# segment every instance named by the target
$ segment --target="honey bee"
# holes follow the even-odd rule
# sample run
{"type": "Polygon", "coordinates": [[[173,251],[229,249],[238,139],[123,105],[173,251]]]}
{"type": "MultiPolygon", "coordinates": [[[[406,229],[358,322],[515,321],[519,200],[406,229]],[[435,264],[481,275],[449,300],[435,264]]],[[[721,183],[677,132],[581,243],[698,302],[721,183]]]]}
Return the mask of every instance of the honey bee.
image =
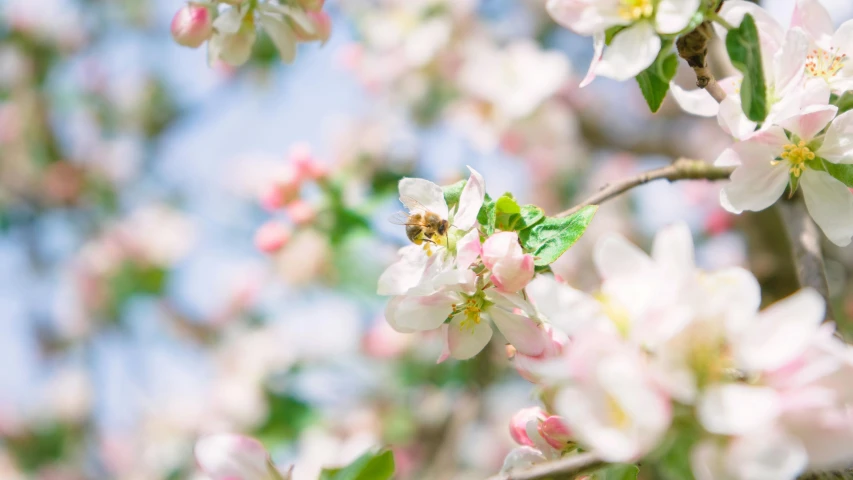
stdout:
{"type": "Polygon", "coordinates": [[[401,196],[400,200],[405,205],[409,212],[400,211],[391,216],[389,220],[393,223],[399,225],[404,225],[406,228],[406,235],[415,245],[422,245],[424,241],[437,244],[441,241],[440,237],[444,237],[449,229],[449,222],[436,213],[430,211],[416,200],[410,197],[405,196],[401,196]]]}

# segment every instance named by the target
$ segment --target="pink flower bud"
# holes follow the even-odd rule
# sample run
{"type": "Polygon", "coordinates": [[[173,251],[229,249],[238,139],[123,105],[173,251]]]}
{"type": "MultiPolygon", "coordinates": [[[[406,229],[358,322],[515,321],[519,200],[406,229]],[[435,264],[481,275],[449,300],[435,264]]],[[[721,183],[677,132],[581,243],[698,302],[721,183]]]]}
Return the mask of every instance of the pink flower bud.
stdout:
{"type": "Polygon", "coordinates": [[[328,175],[327,168],[315,158],[309,145],[304,143],[299,143],[292,146],[289,153],[289,159],[296,172],[296,175],[303,180],[312,180],[316,181],[321,179],[328,175]]]}
{"type": "Polygon", "coordinates": [[[324,7],[325,0],[298,0],[299,5],[306,10],[311,11],[319,11],[324,7]]]}
{"type": "Polygon", "coordinates": [[[510,433],[514,441],[520,445],[535,446],[534,442],[529,437],[529,427],[532,421],[537,423],[547,418],[545,413],[540,407],[532,407],[520,410],[510,419],[510,433]]]}
{"type": "Polygon", "coordinates": [[[304,42],[315,41],[320,41],[324,43],[328,40],[331,34],[331,18],[326,12],[320,11],[308,11],[307,15],[313,27],[313,31],[309,32],[294,22],[294,32],[299,40],[304,42]]]}
{"type": "Polygon", "coordinates": [[[518,241],[517,232],[500,232],[488,238],[483,245],[482,259],[485,265],[492,273],[491,279],[499,291],[510,293],[517,292],[526,286],[532,279],[534,275],[534,260],[532,255],[524,253],[518,241]]]}
{"type": "Polygon", "coordinates": [[[299,174],[295,172],[287,174],[284,178],[277,179],[264,187],[261,192],[259,198],[259,202],[263,208],[269,211],[273,211],[278,210],[299,197],[301,188],[301,179],[299,174]]]}
{"type": "Polygon", "coordinates": [[[290,229],[285,225],[274,221],[270,221],[260,227],[255,234],[255,244],[258,249],[266,253],[271,254],[276,253],[284,247],[290,239],[291,235],[290,229]]]}
{"type": "Polygon", "coordinates": [[[231,480],[235,479],[250,480],[270,480],[278,478],[267,452],[263,446],[258,440],[245,436],[230,434],[218,434],[204,437],[198,440],[195,447],[195,456],[199,468],[213,480],[231,480]]]}
{"type": "Polygon", "coordinates": [[[300,199],[292,202],[286,207],[286,211],[295,225],[302,226],[308,225],[314,221],[316,217],[316,210],[309,202],[300,199]]]}
{"type": "Polygon", "coordinates": [[[538,425],[538,433],[548,444],[556,449],[560,450],[566,447],[568,443],[573,440],[571,433],[562,417],[556,416],[550,416],[538,425]]]}
{"type": "Polygon", "coordinates": [[[211,14],[207,7],[198,4],[190,3],[178,11],[173,18],[171,25],[171,32],[174,39],[178,44],[196,49],[212,36],[213,29],[211,14]]]}

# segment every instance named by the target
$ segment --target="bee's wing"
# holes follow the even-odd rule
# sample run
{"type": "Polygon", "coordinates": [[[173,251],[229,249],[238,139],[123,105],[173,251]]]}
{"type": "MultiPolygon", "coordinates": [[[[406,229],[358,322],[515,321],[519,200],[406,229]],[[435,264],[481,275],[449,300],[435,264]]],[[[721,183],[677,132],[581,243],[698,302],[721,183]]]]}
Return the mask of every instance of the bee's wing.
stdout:
{"type": "Polygon", "coordinates": [[[401,195],[400,198],[401,203],[411,212],[418,212],[423,213],[428,211],[428,209],[415,199],[409,196],[401,195]]]}
{"type": "Polygon", "coordinates": [[[420,223],[410,221],[410,215],[404,211],[398,211],[387,218],[392,223],[398,225],[420,225],[420,223]]]}

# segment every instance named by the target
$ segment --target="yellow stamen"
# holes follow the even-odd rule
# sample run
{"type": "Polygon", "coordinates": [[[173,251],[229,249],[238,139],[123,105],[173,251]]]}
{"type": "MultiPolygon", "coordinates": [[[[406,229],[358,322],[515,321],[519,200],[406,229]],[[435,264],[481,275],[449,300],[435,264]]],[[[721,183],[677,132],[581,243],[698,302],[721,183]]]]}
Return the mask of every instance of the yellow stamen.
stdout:
{"type": "Polygon", "coordinates": [[[612,395],[606,395],[607,410],[614,425],[619,429],[623,429],[629,426],[631,422],[628,415],[612,395]]]}
{"type": "Polygon", "coordinates": [[[822,78],[828,81],[834,77],[844,68],[847,58],[847,54],[838,55],[837,50],[831,48],[828,52],[819,48],[812,51],[807,58],[806,69],[806,74],[815,78],[822,78]]]}
{"type": "Polygon", "coordinates": [[[654,12],[654,5],[652,0],[621,0],[620,6],[618,8],[618,15],[624,19],[630,21],[638,20],[644,18],[648,18],[652,16],[654,12]]]}
{"type": "MultiPolygon", "coordinates": [[[[784,152],[780,155],[781,159],[788,161],[790,165],[790,173],[796,177],[800,176],[806,168],[806,162],[809,161],[814,160],[816,157],[815,153],[810,150],[805,141],[801,140],[798,144],[789,144],[784,146],[784,152]]],[[[778,164],[778,160],[773,162],[773,166],[778,164]]]]}
{"type": "Polygon", "coordinates": [[[622,335],[626,336],[630,333],[631,321],[630,314],[626,308],[603,293],[598,293],[595,297],[600,303],[602,308],[602,312],[613,322],[617,329],[622,335]]]}

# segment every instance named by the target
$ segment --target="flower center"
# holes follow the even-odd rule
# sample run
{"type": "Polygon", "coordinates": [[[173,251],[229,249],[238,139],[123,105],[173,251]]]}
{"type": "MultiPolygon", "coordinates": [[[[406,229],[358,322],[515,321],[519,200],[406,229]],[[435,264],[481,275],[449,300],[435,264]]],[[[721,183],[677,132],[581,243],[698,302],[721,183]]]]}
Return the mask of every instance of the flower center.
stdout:
{"type": "Polygon", "coordinates": [[[828,81],[837,75],[844,66],[847,59],[847,54],[838,55],[836,49],[832,48],[828,51],[817,49],[813,50],[807,58],[806,69],[807,75],[817,78],[822,78],[828,81]]]}
{"type": "Polygon", "coordinates": [[[654,7],[653,0],[621,0],[618,10],[618,15],[624,19],[629,21],[633,21],[645,18],[651,17],[654,11],[654,7]]]}
{"type": "Polygon", "coordinates": [[[606,397],[607,411],[613,424],[620,429],[624,429],[629,426],[630,420],[626,412],[612,395],[607,394],[606,397]]]}
{"type": "Polygon", "coordinates": [[[601,305],[602,311],[613,323],[617,329],[623,336],[627,337],[630,332],[631,322],[630,314],[626,308],[603,293],[599,293],[595,296],[601,305]]]}
{"type": "Polygon", "coordinates": [[[790,173],[796,177],[798,177],[802,174],[806,167],[806,162],[815,159],[816,155],[810,149],[802,139],[798,144],[789,144],[784,146],[784,151],[781,155],[781,159],[788,161],[790,165],[790,173]]]}
{"type": "Polygon", "coordinates": [[[485,294],[481,289],[471,296],[467,296],[463,294],[463,298],[465,298],[465,302],[460,304],[453,304],[454,315],[461,314],[464,316],[459,325],[461,330],[468,330],[473,333],[474,328],[482,321],[481,313],[487,308],[493,304],[485,298],[485,294]]]}

